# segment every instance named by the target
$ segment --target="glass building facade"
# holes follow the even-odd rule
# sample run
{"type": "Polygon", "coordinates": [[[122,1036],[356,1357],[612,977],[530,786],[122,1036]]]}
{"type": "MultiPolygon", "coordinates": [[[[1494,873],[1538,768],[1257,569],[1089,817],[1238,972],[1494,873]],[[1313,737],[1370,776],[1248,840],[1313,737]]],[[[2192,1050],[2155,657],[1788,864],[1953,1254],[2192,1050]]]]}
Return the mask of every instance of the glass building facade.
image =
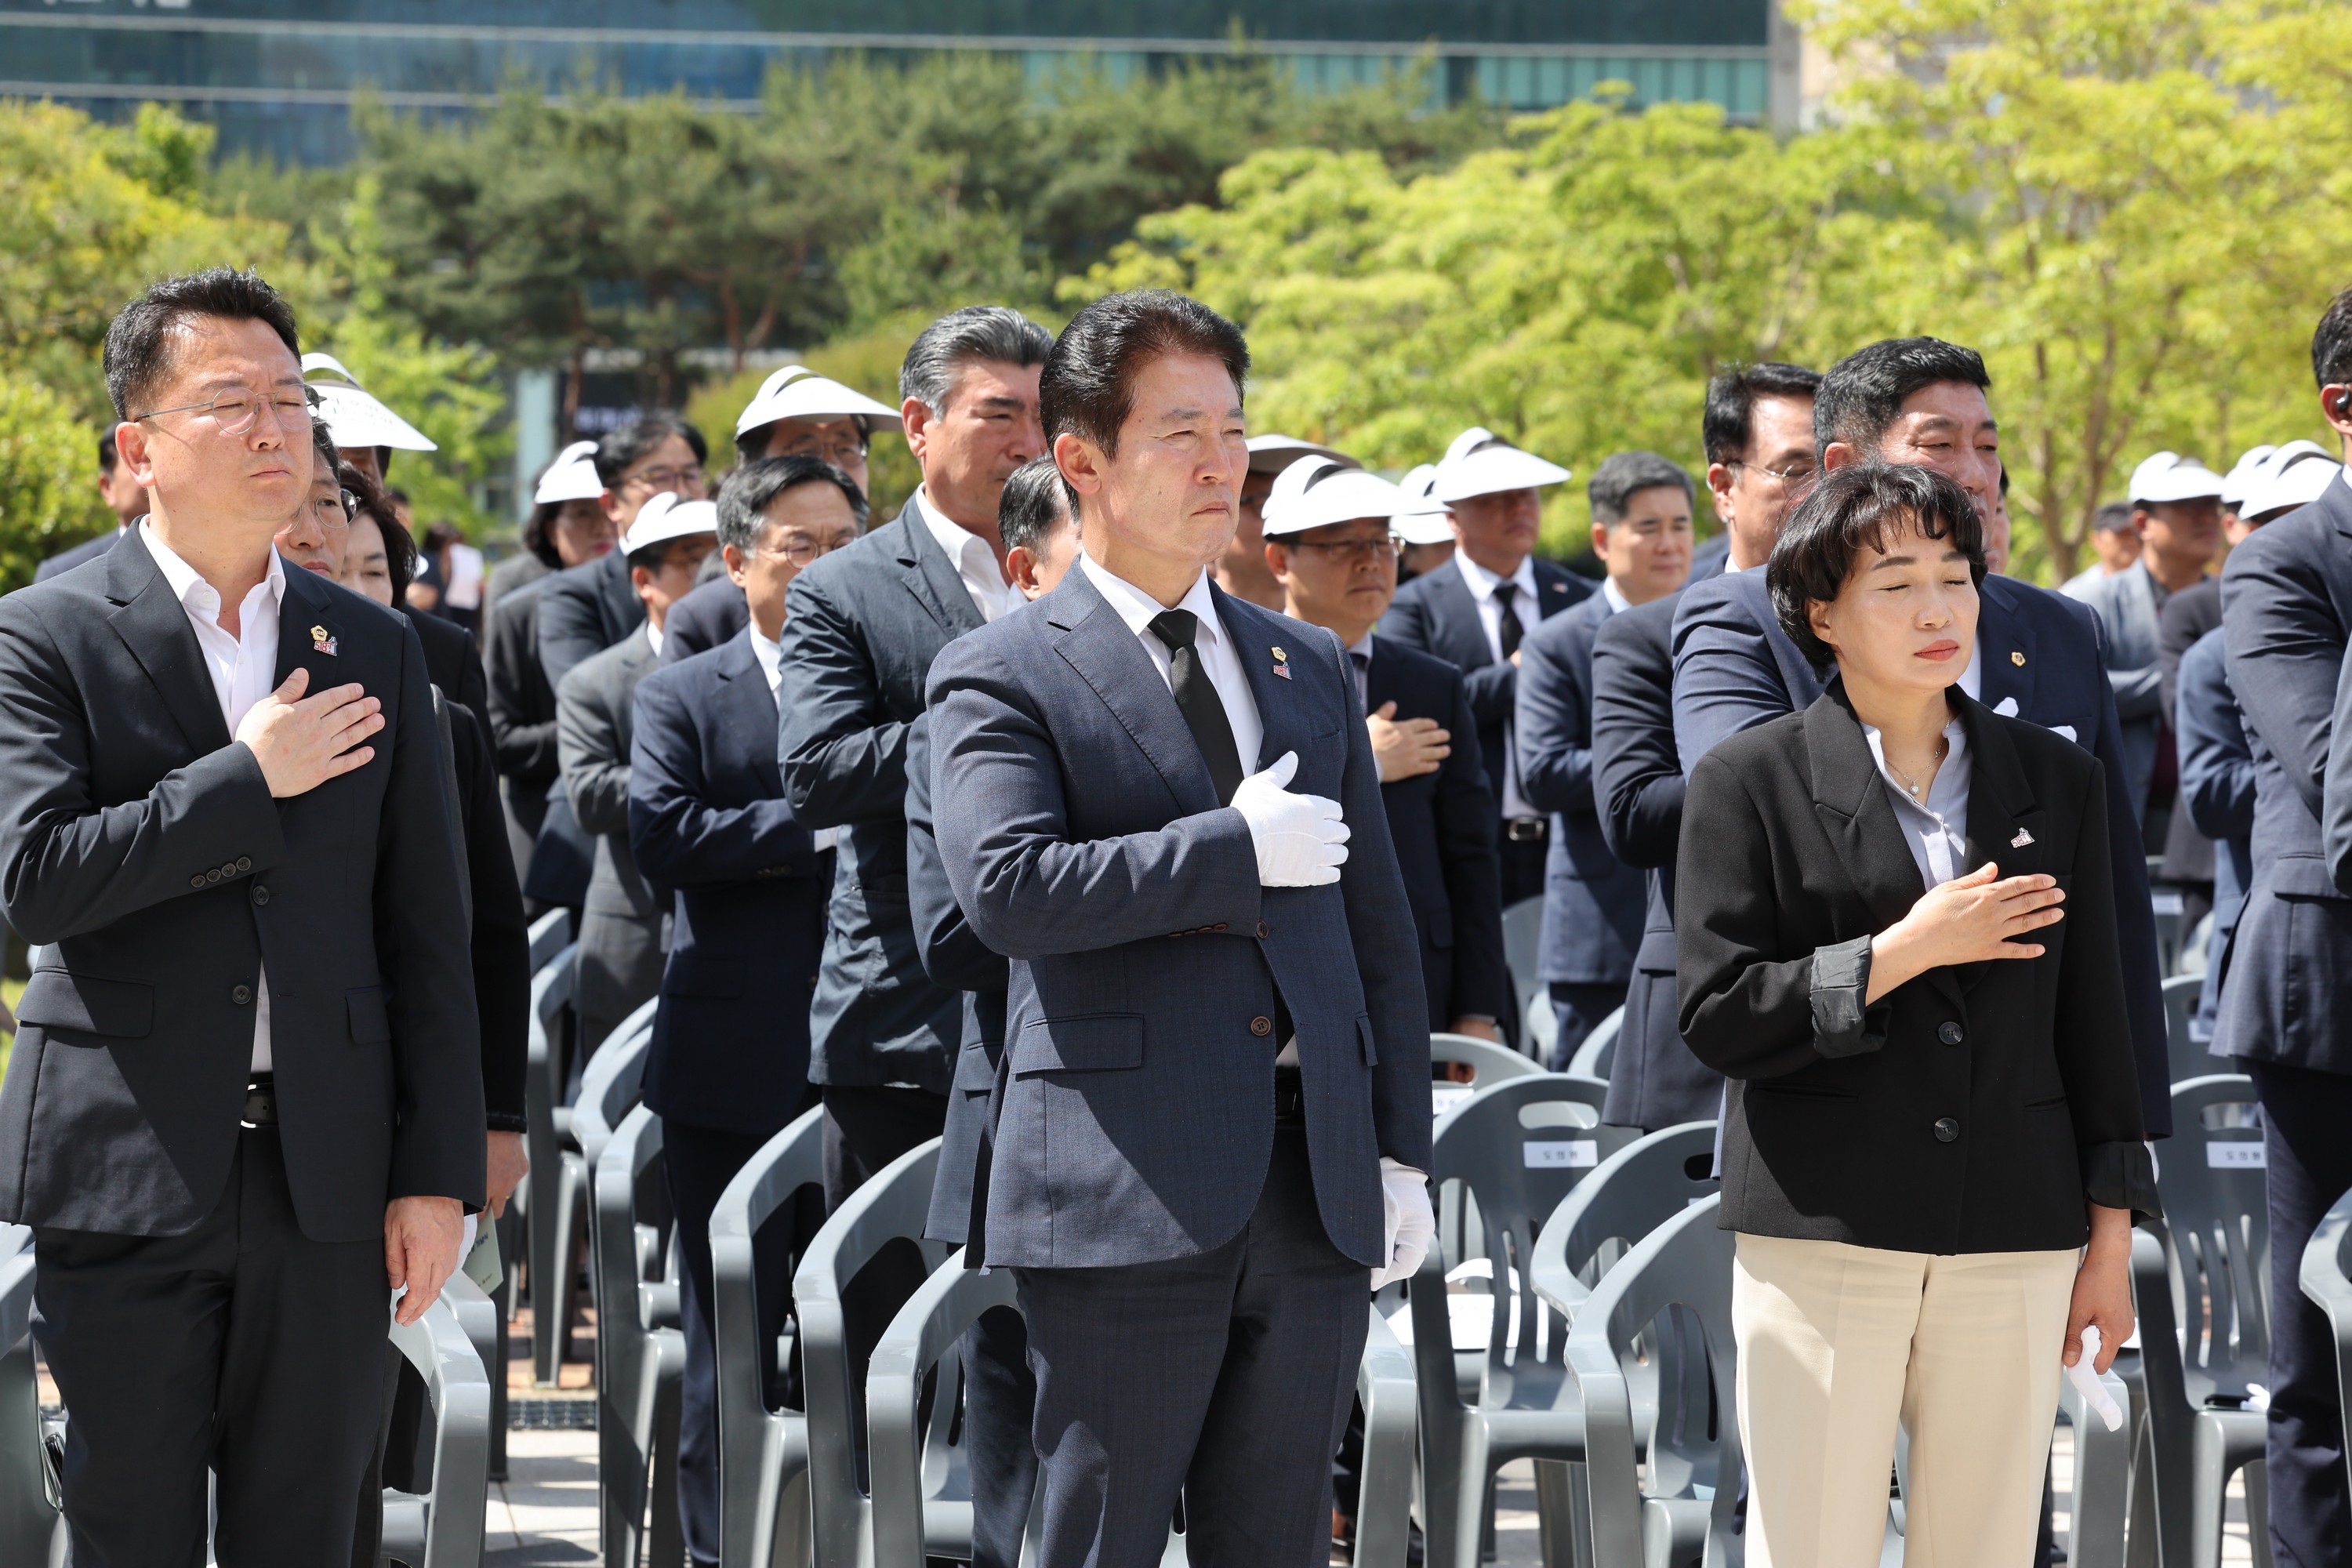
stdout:
{"type": "Polygon", "coordinates": [[[681,89],[697,99],[756,107],[765,75],[777,63],[818,66],[841,50],[887,58],[955,47],[1013,53],[1041,80],[1078,55],[1121,74],[1232,49],[1238,33],[1311,89],[1341,89],[1435,51],[1434,94],[1446,102],[1475,94],[1519,110],[1554,107],[1610,79],[1633,82],[1638,101],[1712,100],[1743,122],[1792,123],[1796,106],[1797,46],[1771,0],[865,0],[852,6],[809,0],[0,0],[0,95],[51,98],[112,118],[143,100],[167,100],[220,127],[222,146],[309,163],[337,163],[351,153],[350,108],[362,93],[400,110],[462,113],[519,77],[554,90],[587,79],[637,94],[681,89]]]}

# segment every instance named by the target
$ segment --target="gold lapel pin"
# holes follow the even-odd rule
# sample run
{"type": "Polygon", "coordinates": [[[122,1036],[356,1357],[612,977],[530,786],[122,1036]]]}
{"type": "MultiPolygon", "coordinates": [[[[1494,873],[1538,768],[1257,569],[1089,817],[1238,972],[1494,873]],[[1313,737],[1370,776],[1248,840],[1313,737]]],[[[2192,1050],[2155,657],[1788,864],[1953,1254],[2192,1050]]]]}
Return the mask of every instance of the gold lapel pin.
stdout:
{"type": "Polygon", "coordinates": [[[2010,656],[2011,661],[2014,667],[2023,667],[2027,661],[2023,651],[2012,651],[2010,656]]]}
{"type": "Polygon", "coordinates": [[[1287,658],[1286,651],[1279,646],[1274,646],[1270,649],[1274,660],[1273,672],[1277,676],[1286,679],[1291,678],[1291,672],[1286,662],[1287,658]]]}
{"type": "Polygon", "coordinates": [[[314,650],[331,656],[338,656],[337,639],[322,626],[315,626],[310,629],[313,639],[314,650]]]}

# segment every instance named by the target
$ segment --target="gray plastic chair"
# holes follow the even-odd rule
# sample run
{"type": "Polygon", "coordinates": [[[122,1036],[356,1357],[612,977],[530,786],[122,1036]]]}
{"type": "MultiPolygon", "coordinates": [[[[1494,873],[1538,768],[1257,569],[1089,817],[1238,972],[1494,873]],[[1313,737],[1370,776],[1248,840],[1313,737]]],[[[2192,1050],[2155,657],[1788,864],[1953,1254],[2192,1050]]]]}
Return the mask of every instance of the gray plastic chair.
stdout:
{"type": "Polygon", "coordinates": [[[1521,1016],[1523,1037],[1528,1044],[1528,1057],[1539,1063],[1549,1063],[1558,1035],[1558,1017],[1546,989],[1525,1000],[1521,1016]]]}
{"type": "Polygon", "coordinates": [[[1559,1361],[1559,1326],[1541,1323],[1546,1312],[1532,1287],[1530,1262],[1538,1227],[1574,1186],[1639,1134],[1633,1130],[1598,1125],[1604,1088],[1562,1075],[1540,1074],[1505,1080],[1481,1089],[1439,1120],[1431,1173],[1444,1201],[1457,1183],[1464,1201],[1456,1244],[1432,1248],[1410,1289],[1423,1462],[1423,1525],[1431,1568],[1476,1568],[1488,1523],[1495,1472],[1517,1458],[1580,1459],[1582,1423],[1559,1361]],[[1487,1344],[1479,1352],[1454,1352],[1446,1275],[1450,1267],[1481,1257],[1490,1260],[1493,1307],[1487,1344]]]}
{"type": "MultiPolygon", "coordinates": [[[[424,1380],[433,1420],[430,1490],[421,1495],[387,1490],[384,1497],[381,1556],[414,1568],[477,1568],[483,1553],[489,1446],[489,1378],[452,1301],[437,1300],[414,1324],[390,1326],[390,1340],[424,1380]]],[[[470,1300],[484,1301],[477,1289],[470,1300]]]]}
{"type": "MultiPolygon", "coordinates": [[[[877,1345],[866,1372],[872,1521],[872,1568],[923,1568],[929,1558],[970,1559],[972,1519],[967,1452],[950,1435],[960,1432],[962,1394],[960,1336],[986,1311],[1002,1306],[1018,1310],[1013,1271],[1004,1268],[984,1271],[966,1268],[961,1250],[933,1273],[901,1309],[877,1345]],[[934,1367],[938,1373],[930,1420],[921,1420],[921,1392],[934,1367]]],[[[1035,1510],[1024,1555],[1035,1552],[1035,1510]]]]}
{"type": "Polygon", "coordinates": [[[650,1205],[640,1202],[647,1187],[661,1188],[662,1121],[642,1103],[630,1110],[609,1138],[601,1141],[594,1186],[594,1262],[597,1304],[597,1419],[602,1545],[605,1563],[636,1564],[644,1544],[652,1568],[684,1563],[685,1554],[677,1501],[679,1396],[685,1356],[677,1281],[661,1278],[667,1225],[643,1223],[640,1210],[667,1211],[666,1191],[650,1205]]]}
{"type": "MultiPolygon", "coordinates": [[[[2176,974],[2182,948],[2184,903],[2179,889],[2157,885],[2151,890],[2160,974],[2169,977],[2176,974]]],[[[2149,875],[2153,884],[2164,874],[2160,858],[2150,857],[2149,875]]]]}
{"type": "Polygon", "coordinates": [[[64,1562],[66,1527],[57,1501],[52,1496],[39,1417],[37,1374],[30,1327],[35,1282],[31,1229],[24,1226],[0,1226],[0,1563],[33,1565],[64,1562]]]}
{"type": "Polygon", "coordinates": [[[772,1563],[803,1563],[809,1558],[808,1424],[804,1411],[770,1407],[769,1377],[782,1352],[777,1342],[762,1342],[752,1240],[766,1223],[806,1188],[823,1188],[823,1112],[813,1109],[769,1141],[730,1183],[714,1208],[710,1227],[714,1290],[713,1307],[720,1451],[720,1554],[722,1568],[771,1568],[772,1563]]]}
{"type": "MultiPolygon", "coordinates": [[[[572,1264],[572,1230],[593,1201],[593,1178],[602,1144],[635,1100],[658,1002],[651,999],[624,1019],[601,1044],[583,1069],[576,1090],[562,1085],[568,1071],[553,1058],[548,1062],[552,1128],[561,1167],[555,1185],[562,1195],[557,1266],[550,1277],[549,1302],[556,1331],[552,1342],[559,1363],[570,1352],[578,1280],[572,1264]]],[[[541,1381],[552,1382],[556,1372],[550,1367],[541,1381]]],[[[592,1292],[596,1271],[591,1258],[592,1292]]],[[[535,1350],[546,1342],[535,1337],[535,1350]]]]}
{"type": "Polygon", "coordinates": [[[1503,1079],[1543,1074],[1544,1070],[1538,1064],[1505,1046],[1463,1035],[1441,1032],[1431,1035],[1432,1062],[1463,1062],[1471,1065],[1475,1072],[1474,1086],[1482,1089],[1503,1079]]]}
{"type": "Polygon", "coordinates": [[[2168,1567],[2219,1568],[2228,1481],[2244,1469],[2247,1512],[2256,1563],[2269,1563],[2265,1475],[2262,1464],[2267,1419],[2246,1406],[2254,1382],[2265,1381],[2269,1342],[2267,1214],[2260,1129],[2231,1124],[2219,1109],[2253,1101],[2252,1079],[2223,1073],[2192,1079],[2172,1087],[2175,1134],[2158,1152],[2158,1189],[2167,1215],[2162,1226],[2135,1233],[2132,1268],[2147,1413],[2150,1479],[2162,1561],[2168,1567]]]}
{"type": "MultiPolygon", "coordinates": [[[[2352,1412],[2352,1193],[2347,1193],[2328,1211],[2312,1235],[2300,1261],[2298,1277],[2301,1292],[2326,1314],[2336,1346],[2340,1405],[2352,1412]]],[[[2347,1482],[2352,1482],[2352,1451],[2347,1451],[2347,1482]]]]}
{"type": "MultiPolygon", "coordinates": [[[[520,1295],[517,1280],[527,1246],[524,1215],[528,1192],[519,1191],[503,1214],[493,1221],[502,1266],[500,1284],[491,1298],[497,1308],[494,1350],[485,1362],[492,1369],[490,1479],[500,1481],[507,1478],[508,1390],[505,1371],[509,1359],[511,1320],[520,1295]]],[[[546,970],[572,942],[572,922],[568,910],[550,910],[531,924],[529,933],[530,971],[535,977],[546,970]]]]}
{"type": "Polygon", "coordinates": [[[527,1040],[526,1147],[530,1168],[521,1188],[528,1239],[528,1294],[533,1310],[532,1342],[534,1380],[541,1386],[552,1386],[557,1379],[568,1310],[559,1278],[568,1271],[580,1172],[562,1159],[562,1131],[569,1119],[563,1104],[563,1081],[575,1027],[572,1005],[576,982],[576,944],[566,944],[552,961],[534,972],[527,1040]]]}
{"type": "Polygon", "coordinates": [[[2207,973],[2210,960],[2210,945],[2214,919],[2212,911],[2208,910],[2190,931],[2183,944],[2176,963],[2175,973],[2179,975],[2201,977],[2207,973]]]}
{"type": "Polygon", "coordinates": [[[1506,962],[1514,990],[1515,1016],[1525,1019],[1535,998],[1548,996],[1549,988],[1539,977],[1543,900],[1539,896],[1522,900],[1504,910],[1502,919],[1506,962]]]}
{"type": "Polygon", "coordinates": [[[1580,1045],[1569,1064],[1568,1070],[1571,1075],[1588,1077],[1605,1082],[1609,1079],[1614,1054],[1622,1026],[1623,1010],[1622,1005],[1599,1023],[1580,1045]]]}
{"type": "Polygon", "coordinates": [[[2211,1076],[2224,1066],[2224,1060],[2210,1054],[2207,1043],[2191,1040],[2190,1025],[2203,985],[2202,976],[2179,975],[2167,979],[2162,985],[2168,1039],[2168,1051],[2172,1082],[2177,1085],[2192,1079],[2211,1076]]]}

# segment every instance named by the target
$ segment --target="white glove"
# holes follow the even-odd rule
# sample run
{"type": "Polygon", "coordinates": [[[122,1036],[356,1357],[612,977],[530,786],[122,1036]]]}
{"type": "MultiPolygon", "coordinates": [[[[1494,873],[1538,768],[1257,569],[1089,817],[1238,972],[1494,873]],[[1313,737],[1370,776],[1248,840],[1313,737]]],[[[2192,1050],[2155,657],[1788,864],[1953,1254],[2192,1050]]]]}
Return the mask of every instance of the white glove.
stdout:
{"type": "Polygon", "coordinates": [[[2098,1414],[2108,1431],[2119,1430],[2124,1416],[2094,1368],[2101,1344],[2100,1331],[2095,1324],[2089,1324],[2082,1330],[2080,1356],[2074,1365],[2064,1369],[2067,1379],[2074,1384],[2091,1409],[2098,1414]]]}
{"type": "Polygon", "coordinates": [[[1425,1174],[1384,1155],[1380,1161],[1383,1200],[1388,1267],[1371,1270],[1370,1284],[1374,1291],[1395,1280],[1410,1279],[1420,1268],[1435,1237],[1435,1219],[1425,1174]]]}
{"type": "Polygon", "coordinates": [[[1288,751],[1270,767],[1246,778],[1236,788],[1231,805],[1244,816],[1254,841],[1263,887],[1324,886],[1339,880],[1339,866],[1349,858],[1345,845],[1351,835],[1337,802],[1319,796],[1292,793],[1284,788],[1297,771],[1297,753],[1288,751]]]}

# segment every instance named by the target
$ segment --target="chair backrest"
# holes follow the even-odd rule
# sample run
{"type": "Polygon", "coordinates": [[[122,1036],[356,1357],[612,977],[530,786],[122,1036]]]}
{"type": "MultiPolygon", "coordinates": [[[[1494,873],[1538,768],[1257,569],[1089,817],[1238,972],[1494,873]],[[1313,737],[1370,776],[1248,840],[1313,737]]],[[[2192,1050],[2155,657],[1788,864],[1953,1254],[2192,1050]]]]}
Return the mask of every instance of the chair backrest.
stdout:
{"type": "Polygon", "coordinates": [[[2176,964],[2176,972],[2179,975],[2202,977],[2210,966],[2210,945],[2214,926],[2214,912],[2209,909],[2192,928],[2185,940],[2176,964]]]}
{"type": "Polygon", "coordinates": [[[1716,1197],[1720,1183],[1710,1175],[1717,1124],[1708,1121],[1662,1130],[1621,1147],[1563,1198],[1546,1219],[1533,1247],[1531,1274],[1533,1288],[1553,1309],[1572,1321],[1582,1310],[1592,1289],[1622,1255],[1675,1216],[1716,1197]]]}
{"type": "Polygon", "coordinates": [[[422,1494],[386,1493],[383,1507],[383,1553],[418,1568],[476,1568],[481,1558],[486,1521],[489,1434],[489,1376],[449,1302],[441,1300],[412,1324],[392,1323],[390,1342],[420,1374],[426,1391],[434,1423],[430,1490],[422,1494]]]}
{"type": "MultiPolygon", "coordinates": [[[[664,1127],[649,1108],[638,1103],[601,1144],[593,1181],[590,1258],[597,1317],[596,1362],[598,1447],[603,1481],[600,1513],[604,1562],[636,1563],[650,1499],[646,1479],[652,1455],[637,1436],[648,1430],[664,1349],[661,1338],[679,1339],[676,1329],[657,1329],[648,1298],[675,1283],[656,1282],[647,1274],[667,1254],[662,1247],[639,1247],[641,1195],[649,1183],[659,1183],[664,1127]]],[[[682,1342],[667,1352],[682,1360],[682,1342]]]]}
{"type": "Polygon", "coordinates": [[[1609,1079],[1622,1021],[1623,1009],[1622,1005],[1598,1024],[1587,1037],[1570,1060],[1568,1069],[1571,1074],[1593,1078],[1604,1081],[1609,1079]]]}
{"type": "Polygon", "coordinates": [[[1432,1034],[1430,1050],[1433,1063],[1463,1063],[1473,1068],[1473,1082],[1464,1085],[1438,1079],[1433,1083],[1433,1104],[1435,1114],[1442,1116],[1470,1097],[1471,1093],[1502,1080],[1541,1074],[1544,1070],[1538,1063],[1504,1046],[1471,1037],[1444,1032],[1432,1034]]]}
{"type": "Polygon", "coordinates": [[[811,1497],[816,1568],[846,1568],[864,1560],[860,1543],[870,1527],[871,1506],[858,1481],[854,1426],[857,1390],[866,1368],[854,1363],[843,1296],[853,1279],[886,1247],[902,1240],[919,1249],[928,1271],[936,1272],[950,1249],[924,1237],[941,1142],[935,1138],[895,1161],[862,1185],[828,1218],[810,1246],[794,1278],[807,1404],[811,1497]]]}
{"type": "MultiPolygon", "coordinates": [[[[2251,1394],[2250,1384],[2269,1382],[2269,1247],[2263,1142],[2260,1126],[2225,1124],[2250,1119],[2223,1114],[2220,1108],[2247,1105],[2256,1100],[2251,1078],[2218,1073],[2174,1085],[2172,1091],[2175,1133],[2158,1152],[2158,1191],[2166,1211],[2164,1232],[2172,1307],[2181,1331],[2182,1393],[2191,1406],[2242,1404],[2251,1394]]],[[[2150,1394],[2157,1396],[2158,1377],[2152,1373],[2150,1394]]]]}
{"type": "Polygon", "coordinates": [[[1544,900],[1535,896],[1511,905],[1503,910],[1502,921],[1506,961],[1514,989],[1515,1011],[1523,1017],[1531,999],[1548,989],[1540,975],[1541,927],[1544,900]]]}
{"type": "Polygon", "coordinates": [[[529,969],[535,975],[545,968],[572,940],[571,914],[567,909],[555,909],[547,912],[531,924],[529,931],[529,969]]]}
{"type": "Polygon", "coordinates": [[[49,1500],[38,1407],[37,1380],[29,1328],[36,1284],[30,1227],[0,1225],[0,1563],[30,1564],[47,1563],[61,1516],[49,1500]]]}
{"type": "Polygon", "coordinates": [[[961,1373],[959,1337],[984,1313],[999,1306],[1018,1310],[1012,1270],[967,1268],[961,1251],[930,1275],[898,1313],[871,1354],[866,1375],[873,1527],[873,1568],[922,1568],[932,1555],[969,1555],[968,1519],[961,1541],[939,1540],[939,1546],[962,1549],[938,1554],[932,1548],[934,1539],[948,1534],[932,1517],[941,1501],[969,1503],[969,1470],[955,1463],[946,1434],[963,1424],[955,1420],[961,1373]],[[934,1366],[940,1370],[927,1436],[920,1408],[924,1384],[934,1366]]]}
{"type": "MultiPolygon", "coordinates": [[[[2151,900],[2155,921],[2160,974],[2168,976],[2175,975],[2184,934],[2183,926],[2184,900],[2179,889],[2158,884],[2151,889],[2151,900]]],[[[2161,857],[2149,857],[2149,876],[2151,883],[2158,883],[2164,873],[2161,857]]]]}
{"type": "Polygon", "coordinates": [[[604,1143],[638,1100],[651,1040],[655,1002],[648,1002],[622,1022],[587,1061],[570,1127],[591,1172],[595,1172],[604,1143]]]}
{"type": "Polygon", "coordinates": [[[550,962],[534,972],[531,985],[531,1005],[527,1025],[526,1110],[531,1146],[530,1152],[534,1168],[555,1157],[555,1110],[563,1103],[571,1036],[570,1018],[576,993],[577,943],[566,944],[550,962]]]}
{"type": "Polygon", "coordinates": [[[2191,1079],[2211,1076],[2222,1066],[2222,1059],[2210,1055],[2207,1043],[2195,1041],[2190,1038],[2190,1026],[2203,984],[2202,975],[2177,975],[2163,981],[2162,990],[2167,1028],[2168,1061],[2172,1082],[2177,1085],[2191,1079]]]}

